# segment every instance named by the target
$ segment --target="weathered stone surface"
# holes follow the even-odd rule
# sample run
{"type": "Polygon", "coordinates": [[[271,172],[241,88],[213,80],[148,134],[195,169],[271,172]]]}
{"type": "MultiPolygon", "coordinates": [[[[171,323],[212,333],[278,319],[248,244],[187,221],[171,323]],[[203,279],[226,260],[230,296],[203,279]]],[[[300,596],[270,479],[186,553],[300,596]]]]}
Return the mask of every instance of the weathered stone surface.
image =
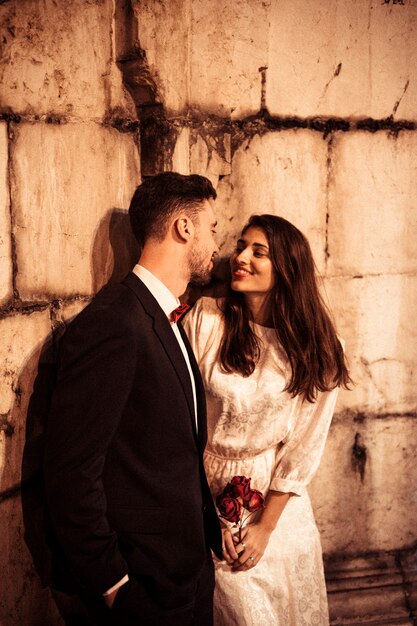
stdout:
{"type": "Polygon", "coordinates": [[[403,272],[415,272],[417,264],[417,209],[415,199],[417,195],[417,164],[414,156],[417,150],[417,133],[405,131],[400,133],[398,137],[393,137],[384,132],[375,133],[359,132],[339,135],[333,142],[331,157],[331,178],[329,198],[329,271],[334,274],[349,275],[377,274],[403,272]]]}
{"type": "Polygon", "coordinates": [[[389,553],[385,552],[367,553],[361,557],[344,555],[329,555],[325,560],[326,583],[329,603],[330,626],[405,626],[414,626],[417,615],[417,607],[415,600],[417,593],[417,569],[416,548],[389,553]]]}
{"type": "Polygon", "coordinates": [[[242,118],[260,110],[262,102],[262,68],[267,65],[269,32],[269,2],[249,2],[242,0],[226,3],[221,0],[214,0],[208,3],[204,0],[192,0],[192,31],[190,57],[190,105],[208,113],[235,118],[242,118]]]}
{"type": "Polygon", "coordinates": [[[67,327],[87,305],[88,305],[92,298],[83,298],[65,302],[59,302],[57,306],[54,307],[52,315],[54,336],[54,342],[50,353],[52,362],[56,363],[56,356],[60,347],[60,344],[67,327]]]}
{"type": "Polygon", "coordinates": [[[208,178],[216,189],[218,185],[219,177],[231,174],[231,137],[229,132],[220,131],[217,133],[189,128],[185,127],[179,132],[172,158],[172,170],[185,174],[199,174],[208,178]]]}
{"type": "Polygon", "coordinates": [[[412,546],[415,541],[415,507],[412,494],[413,486],[417,484],[417,472],[415,457],[417,453],[416,433],[417,421],[416,417],[388,417],[380,419],[365,418],[361,423],[342,414],[334,419],[320,467],[310,486],[310,491],[317,521],[322,534],[323,550],[328,554],[358,554],[371,551],[390,550],[412,546]]]}
{"type": "Polygon", "coordinates": [[[402,569],[404,573],[405,585],[409,604],[414,616],[417,616],[417,548],[415,547],[407,553],[401,555],[400,561],[402,569]]]}
{"type": "Polygon", "coordinates": [[[205,176],[210,179],[216,189],[217,188],[220,176],[228,176],[231,172],[231,137],[229,132],[222,132],[216,135],[205,133],[204,135],[199,132],[194,132],[192,136],[192,141],[190,155],[190,168],[193,173],[197,173],[205,176]]]}
{"type": "Polygon", "coordinates": [[[330,4],[324,0],[310,4],[303,0],[255,3],[242,0],[232,3],[183,0],[179,3],[134,0],[139,26],[139,38],[158,86],[160,96],[169,113],[182,113],[188,106],[219,115],[240,118],[257,112],[265,104],[272,115],[309,117],[320,116],[361,117],[414,119],[417,99],[415,35],[417,28],[417,7],[411,4],[373,1],[367,6],[342,0],[330,4]]]}
{"type": "Polygon", "coordinates": [[[282,216],[297,226],[309,239],[317,265],[322,271],[324,267],[326,240],[326,171],[327,144],[318,133],[304,130],[290,130],[277,133],[269,133],[246,140],[233,155],[231,175],[221,179],[218,186],[217,214],[218,220],[218,243],[222,246],[221,255],[229,254],[235,241],[237,235],[251,214],[269,213],[282,216]]]}
{"type": "Polygon", "coordinates": [[[8,178],[8,144],[7,125],[4,123],[0,123],[0,274],[1,278],[0,285],[0,306],[6,303],[12,297],[12,269],[11,246],[11,226],[9,189],[8,178]]]}
{"type": "Polygon", "coordinates": [[[261,108],[262,76],[260,69],[266,65],[268,56],[269,14],[269,3],[250,3],[245,0],[240,0],[230,3],[214,0],[208,3],[203,0],[183,0],[176,2],[148,0],[144,2],[134,1],[135,12],[138,18],[140,46],[145,50],[150,69],[158,87],[158,94],[168,114],[182,113],[189,107],[213,114],[238,118],[257,112],[261,108]]]}
{"type": "Polygon", "coordinates": [[[2,368],[2,374],[0,378],[0,413],[2,429],[0,433],[0,490],[4,491],[20,482],[21,474],[22,453],[25,439],[26,416],[28,404],[37,370],[40,352],[51,332],[49,309],[24,315],[15,314],[0,320],[0,344],[2,368]]]}
{"type": "Polygon", "coordinates": [[[368,626],[413,626],[414,621],[409,609],[409,603],[406,593],[402,572],[397,558],[390,554],[382,553],[360,558],[349,558],[343,557],[327,559],[325,565],[329,605],[330,621],[331,626],[358,626],[362,624],[368,626]]]}
{"type": "Polygon", "coordinates": [[[57,315],[57,319],[68,325],[87,305],[90,300],[86,299],[84,300],[76,300],[72,302],[66,302],[62,303],[59,311],[57,315]]]}
{"type": "Polygon", "coordinates": [[[351,391],[340,391],[339,409],[351,408],[366,412],[399,413],[415,411],[416,368],[415,368],[417,333],[415,322],[415,312],[417,308],[417,277],[404,275],[388,275],[357,278],[342,278],[326,281],[326,289],[336,321],[339,334],[346,341],[346,351],[349,361],[354,384],[351,391]]]}
{"type": "Polygon", "coordinates": [[[172,171],[187,175],[191,173],[197,173],[190,166],[190,129],[186,127],[179,132],[172,157],[172,171]]]}
{"type": "Polygon", "coordinates": [[[163,102],[167,114],[176,114],[184,112],[188,106],[189,98],[190,67],[189,58],[190,48],[189,43],[191,19],[191,0],[178,0],[174,2],[160,2],[153,0],[131,0],[139,26],[138,38],[141,48],[145,51],[147,63],[151,74],[157,86],[157,102],[163,102]]]}
{"type": "Polygon", "coordinates": [[[91,294],[106,282],[111,267],[105,268],[111,247],[110,230],[113,215],[128,206],[134,189],[139,181],[138,153],[133,136],[104,128],[93,123],[88,125],[72,124],[62,126],[38,124],[34,125],[26,124],[16,127],[12,153],[14,228],[17,251],[17,286],[20,296],[25,300],[48,299],[52,295],[63,297],[78,294],[91,294]]]}
{"type": "Polygon", "coordinates": [[[83,0],[74,0],[70,3],[47,0],[26,0],[24,11],[19,0],[11,0],[0,7],[0,28],[2,43],[2,51],[0,65],[0,108],[9,108],[16,113],[43,115],[48,114],[102,118],[109,108],[117,106],[128,109],[130,114],[134,111],[125,95],[112,58],[113,53],[111,35],[113,12],[113,3],[102,0],[87,2],[83,0]]]}
{"type": "Polygon", "coordinates": [[[321,0],[313,4],[300,0],[271,3],[269,50],[266,96],[266,105],[272,115],[362,117],[385,118],[391,115],[403,119],[415,119],[417,96],[415,39],[417,28],[417,7],[414,3],[384,2],[373,0],[367,4],[338,0],[331,3],[321,0]]]}
{"type": "Polygon", "coordinates": [[[0,554],[2,555],[3,571],[0,601],[0,623],[4,626],[29,625],[61,626],[63,623],[54,604],[51,599],[49,590],[41,588],[40,580],[34,568],[31,557],[24,541],[22,515],[20,497],[0,502],[0,517],[2,521],[2,529],[0,535],[0,554]]]}

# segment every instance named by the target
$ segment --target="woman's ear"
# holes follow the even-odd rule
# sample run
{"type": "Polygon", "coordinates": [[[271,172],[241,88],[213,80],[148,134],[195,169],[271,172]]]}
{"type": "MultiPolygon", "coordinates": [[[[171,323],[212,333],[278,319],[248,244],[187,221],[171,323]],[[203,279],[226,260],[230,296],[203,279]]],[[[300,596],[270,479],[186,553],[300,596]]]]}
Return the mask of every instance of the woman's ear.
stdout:
{"type": "Polygon", "coordinates": [[[179,215],[175,220],[173,224],[174,231],[177,236],[181,241],[186,242],[193,238],[194,230],[195,230],[194,225],[189,217],[185,215],[179,215]]]}

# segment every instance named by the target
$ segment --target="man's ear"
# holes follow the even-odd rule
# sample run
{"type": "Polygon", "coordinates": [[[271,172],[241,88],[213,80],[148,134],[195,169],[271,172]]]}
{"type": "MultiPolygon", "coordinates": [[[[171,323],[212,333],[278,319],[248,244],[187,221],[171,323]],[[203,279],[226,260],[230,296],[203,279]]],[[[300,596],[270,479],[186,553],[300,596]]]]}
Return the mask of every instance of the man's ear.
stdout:
{"type": "Polygon", "coordinates": [[[193,236],[195,228],[193,223],[190,218],[186,215],[183,214],[178,216],[175,220],[173,224],[174,231],[178,238],[185,243],[190,240],[193,236]]]}

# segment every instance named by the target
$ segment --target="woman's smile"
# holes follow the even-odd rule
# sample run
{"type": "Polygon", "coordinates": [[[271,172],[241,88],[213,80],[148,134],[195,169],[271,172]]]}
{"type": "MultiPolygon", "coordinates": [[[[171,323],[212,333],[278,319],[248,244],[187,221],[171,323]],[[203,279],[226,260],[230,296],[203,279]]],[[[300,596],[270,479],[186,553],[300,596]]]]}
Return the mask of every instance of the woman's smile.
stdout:
{"type": "Polygon", "coordinates": [[[250,227],[245,231],[237,242],[235,250],[232,254],[230,261],[232,276],[231,287],[235,290],[244,293],[251,293],[266,294],[270,292],[274,285],[275,279],[273,267],[269,252],[269,247],[267,238],[263,230],[256,227],[250,227]]]}
{"type": "Polygon", "coordinates": [[[252,275],[253,273],[243,267],[237,266],[238,267],[234,267],[232,271],[233,275],[236,279],[245,278],[252,275]]]}

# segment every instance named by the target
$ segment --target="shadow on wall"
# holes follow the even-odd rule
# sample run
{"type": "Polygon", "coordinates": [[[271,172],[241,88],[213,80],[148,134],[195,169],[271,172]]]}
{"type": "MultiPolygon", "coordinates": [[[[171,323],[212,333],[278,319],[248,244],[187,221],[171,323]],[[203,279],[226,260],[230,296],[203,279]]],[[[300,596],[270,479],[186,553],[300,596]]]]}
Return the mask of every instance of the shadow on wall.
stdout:
{"type": "MultiPolygon", "coordinates": [[[[21,387],[22,381],[26,382],[27,397],[31,394],[26,417],[26,430],[21,469],[21,492],[24,534],[24,539],[29,550],[42,587],[50,585],[52,580],[60,588],[68,588],[69,579],[62,556],[53,535],[46,510],[42,470],[42,463],[45,439],[45,431],[51,398],[56,378],[56,365],[60,342],[67,326],[71,320],[56,319],[61,311],[54,304],[51,309],[52,332],[35,350],[20,372],[17,388],[21,387]],[[33,390],[30,385],[34,379],[33,390]]],[[[132,268],[139,256],[139,249],[131,230],[127,211],[116,208],[109,211],[101,221],[95,232],[91,249],[91,274],[94,294],[106,284],[120,281],[132,268]]],[[[2,626],[14,626],[17,615],[24,611],[26,616],[21,623],[60,623],[50,621],[47,593],[42,607],[38,603],[39,598],[33,598],[37,606],[7,606],[7,612],[15,617],[10,621],[2,621],[2,626]]],[[[63,606],[61,597],[58,593],[55,598],[59,609],[67,618],[66,623],[77,623],[77,609],[73,606],[63,606]],[[68,615],[74,610],[74,618],[68,620],[68,615]]],[[[13,408],[14,423],[18,423],[25,413],[25,408],[19,405],[13,408]]],[[[30,603],[32,599],[20,597],[16,589],[15,602],[30,603]]],[[[33,574],[25,573],[22,567],[21,576],[33,578],[33,574]]],[[[21,450],[16,449],[11,453],[19,455],[21,450]]],[[[21,580],[23,588],[26,582],[21,580]]],[[[9,553],[8,560],[13,557],[9,553]]],[[[13,602],[10,597],[8,603],[13,602]]]]}
{"type": "MultiPolygon", "coordinates": [[[[22,494],[22,506],[24,515],[24,505],[31,507],[35,505],[31,480],[26,474],[26,468],[37,455],[39,425],[36,419],[31,421],[33,445],[28,453],[30,457],[24,457],[22,469],[21,485],[15,485],[13,489],[2,492],[1,505],[2,531],[0,535],[0,551],[4,575],[0,605],[0,623],[4,626],[14,626],[18,623],[24,624],[39,623],[56,623],[52,621],[54,612],[50,605],[48,595],[40,592],[39,585],[27,563],[29,559],[22,535],[22,514],[19,494],[22,494]],[[30,495],[30,501],[24,502],[23,494],[30,495]],[[34,606],[29,606],[32,599],[34,606]]],[[[16,399],[10,413],[10,423],[16,425],[14,432],[7,437],[4,451],[7,467],[19,468],[21,457],[21,450],[23,443],[19,437],[19,424],[23,424],[27,409],[27,400],[31,392],[38,364],[44,347],[40,345],[34,349],[29,357],[24,363],[14,387],[16,399]]],[[[46,350],[50,347],[45,345],[46,350]]]]}
{"type": "Polygon", "coordinates": [[[131,230],[128,211],[116,208],[109,211],[100,222],[95,232],[91,250],[91,269],[93,293],[97,293],[105,284],[110,283],[120,282],[137,262],[140,253],[139,246],[131,230]]]}

